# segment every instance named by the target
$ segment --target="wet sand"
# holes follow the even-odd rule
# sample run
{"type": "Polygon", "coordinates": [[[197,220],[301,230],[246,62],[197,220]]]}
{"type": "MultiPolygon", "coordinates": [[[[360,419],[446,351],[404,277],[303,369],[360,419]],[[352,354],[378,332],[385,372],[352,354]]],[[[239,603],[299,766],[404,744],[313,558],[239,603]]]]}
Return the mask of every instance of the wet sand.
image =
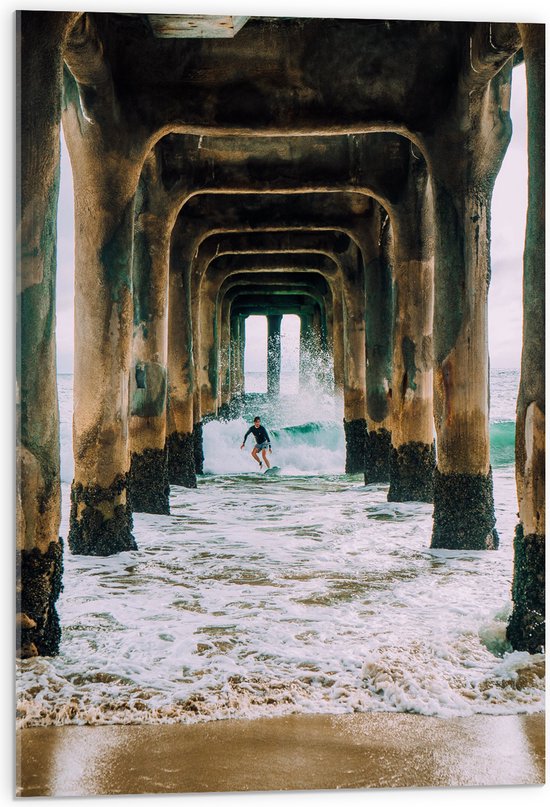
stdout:
{"type": "Polygon", "coordinates": [[[478,715],[466,718],[443,719],[407,714],[374,713],[342,716],[306,715],[248,720],[230,720],[191,725],[102,726],[28,728],[17,733],[18,796],[88,796],[97,795],[302,790],[379,787],[383,788],[542,784],[544,780],[544,715],[496,716],[478,715]]]}

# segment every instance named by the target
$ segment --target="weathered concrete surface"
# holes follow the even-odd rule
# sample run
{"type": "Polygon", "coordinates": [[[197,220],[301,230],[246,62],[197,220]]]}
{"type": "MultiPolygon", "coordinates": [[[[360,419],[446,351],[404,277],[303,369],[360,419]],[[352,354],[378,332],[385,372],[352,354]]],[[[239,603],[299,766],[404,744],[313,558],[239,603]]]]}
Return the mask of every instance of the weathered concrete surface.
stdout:
{"type": "Polygon", "coordinates": [[[189,244],[184,243],[180,229],[173,227],[170,255],[169,285],[168,348],[168,411],[166,443],[167,447],[170,483],[192,488],[196,487],[193,432],[194,426],[194,399],[195,386],[193,352],[193,331],[190,276],[191,253],[189,244]]]}
{"type": "Polygon", "coordinates": [[[233,314],[230,321],[230,336],[231,340],[230,353],[230,368],[229,375],[230,379],[229,400],[231,401],[236,398],[240,398],[244,390],[240,371],[241,367],[240,345],[241,315],[233,314]]]}
{"type": "Polygon", "coordinates": [[[281,352],[281,329],[282,315],[272,314],[267,315],[267,391],[269,396],[278,396],[280,392],[281,352]]]}
{"type": "Polygon", "coordinates": [[[410,440],[396,448],[392,445],[390,451],[390,485],[388,493],[388,501],[414,501],[433,502],[433,476],[436,463],[435,443],[429,445],[421,441],[410,440]]]}
{"type": "Polygon", "coordinates": [[[196,488],[197,486],[195,463],[195,439],[193,431],[189,433],[171,432],[167,439],[167,446],[168,480],[170,484],[179,485],[190,488],[196,488]]]}
{"type": "Polygon", "coordinates": [[[17,381],[16,424],[17,447],[16,454],[17,482],[16,517],[17,611],[17,654],[23,657],[55,654],[59,648],[60,631],[56,605],[61,583],[63,545],[59,537],[61,499],[59,441],[59,419],[56,374],[55,307],[57,228],[56,224],[59,174],[61,97],[64,39],[79,15],[75,12],[42,13],[17,11],[17,100],[18,104],[17,217],[17,341],[16,374],[17,381]]]}
{"type": "Polygon", "coordinates": [[[399,196],[401,185],[406,178],[410,156],[410,141],[404,136],[390,132],[371,132],[367,134],[323,136],[310,134],[306,137],[292,138],[287,135],[265,138],[252,136],[235,138],[168,134],[158,141],[155,148],[159,150],[164,168],[165,184],[181,208],[197,192],[218,193],[234,192],[272,194],[300,192],[340,191],[355,191],[374,196],[384,205],[399,196]]]}
{"type": "Polygon", "coordinates": [[[509,100],[511,68],[511,63],[491,81],[473,85],[466,104],[454,102],[431,145],[430,163],[434,193],[435,229],[435,300],[434,304],[435,406],[438,472],[434,489],[434,545],[450,548],[490,548],[495,546],[491,470],[489,464],[489,399],[487,312],[487,297],[490,274],[490,201],[493,185],[510,138],[509,100]],[[473,497],[469,501],[470,512],[480,514],[479,523],[468,519],[469,533],[464,533],[466,492],[473,497]],[[454,497],[448,495],[454,479],[460,488],[454,497]]]}
{"type": "Polygon", "coordinates": [[[204,463],[203,440],[203,425],[202,420],[194,423],[192,435],[193,435],[193,449],[195,472],[200,475],[204,473],[204,463]]]}
{"type": "MultiPolygon", "coordinates": [[[[254,18],[233,40],[160,40],[150,36],[140,21],[128,16],[111,25],[109,13],[92,15],[102,35],[106,60],[114,66],[116,86],[125,119],[153,140],[170,131],[218,134],[290,134],[363,132],[372,129],[406,132],[430,131],[434,121],[448,112],[449,88],[455,89],[466,68],[477,79],[480,65],[490,61],[491,70],[498,68],[500,30],[509,30],[505,24],[487,24],[458,22],[345,20],[297,19],[254,18]],[[471,54],[470,38],[475,36],[476,50],[471,54]],[[403,70],[403,54],[407,54],[407,68],[403,70]]],[[[515,43],[504,42],[502,48],[511,49],[515,43]]]]}
{"type": "Polygon", "coordinates": [[[499,541],[495,523],[492,474],[450,473],[442,474],[437,467],[434,471],[434,502],[438,503],[434,511],[434,523],[431,547],[436,548],[448,548],[451,542],[453,549],[472,549],[476,550],[497,549],[499,541]]]}
{"type": "Polygon", "coordinates": [[[156,152],[152,151],[142,169],[136,200],[132,277],[133,289],[133,339],[129,397],[130,415],[129,422],[131,509],[140,512],[169,513],[169,491],[166,450],[167,362],[167,302],[171,229],[170,202],[161,180],[161,169],[156,152]]]}
{"type": "Polygon", "coordinates": [[[220,377],[219,408],[227,407],[231,398],[231,351],[232,347],[231,330],[231,302],[226,296],[219,304],[217,309],[216,316],[219,317],[220,323],[219,357],[220,371],[220,377]]]}
{"type": "Polygon", "coordinates": [[[384,428],[376,429],[372,429],[367,427],[367,434],[365,440],[365,467],[364,480],[366,485],[374,483],[385,483],[389,481],[390,477],[390,461],[391,439],[391,432],[384,428]]]}
{"type": "Polygon", "coordinates": [[[365,221],[358,234],[363,254],[369,256],[365,263],[366,323],[366,417],[368,435],[365,444],[365,484],[387,482],[390,478],[389,454],[391,438],[392,357],[394,304],[393,283],[393,233],[389,215],[378,205],[373,205],[371,221],[365,221]]]}
{"type": "Polygon", "coordinates": [[[364,264],[368,264],[372,256],[368,253],[362,253],[353,242],[341,256],[342,268],[343,341],[344,345],[344,423],[346,439],[346,472],[351,473],[363,472],[365,465],[364,457],[366,418],[366,311],[364,264]]]}
{"type": "Polygon", "coordinates": [[[364,473],[365,465],[365,445],[367,429],[365,417],[352,420],[344,420],[345,445],[346,449],[345,462],[345,473],[364,473]]]}
{"type": "Polygon", "coordinates": [[[130,463],[128,440],[128,381],[131,358],[133,323],[132,263],[134,226],[134,199],[144,156],[136,144],[136,133],[125,125],[114,89],[111,71],[103,57],[102,45],[85,14],[68,40],[64,55],[71,72],[65,71],[65,107],[63,113],[63,127],[72,165],[75,202],[75,345],[73,444],[76,475],[73,482],[69,546],[73,552],[102,555],[135,547],[130,506],[127,499],[127,482],[130,463]]]}
{"type": "Polygon", "coordinates": [[[544,25],[519,25],[526,67],[528,98],[528,143],[529,177],[527,225],[524,258],[523,291],[523,344],[516,427],[516,478],[520,522],[516,529],[514,548],[514,575],[512,591],[514,609],[506,632],[515,649],[538,652],[545,643],[545,380],[545,170],[545,34],[544,25]]]}
{"type": "Polygon", "coordinates": [[[398,203],[393,206],[393,263],[394,319],[391,416],[392,446],[390,461],[390,486],[388,494],[388,501],[417,500],[431,502],[433,498],[433,473],[435,462],[433,412],[433,353],[432,342],[434,269],[434,248],[432,194],[426,164],[418,153],[410,164],[408,182],[398,203]]]}

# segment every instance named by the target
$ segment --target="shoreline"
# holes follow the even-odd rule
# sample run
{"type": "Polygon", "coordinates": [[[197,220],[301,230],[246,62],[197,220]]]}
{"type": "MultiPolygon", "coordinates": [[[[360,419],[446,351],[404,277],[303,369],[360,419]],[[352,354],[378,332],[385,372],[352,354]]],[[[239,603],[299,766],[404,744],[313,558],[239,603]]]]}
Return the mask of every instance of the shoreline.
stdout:
{"type": "Polygon", "coordinates": [[[461,718],[441,718],[402,713],[369,713],[348,715],[299,715],[267,718],[214,721],[200,724],[36,727],[19,730],[16,735],[17,796],[97,796],[130,794],[259,792],[377,788],[414,788],[520,785],[543,785],[545,780],[545,714],[521,715],[477,715],[461,718]]]}

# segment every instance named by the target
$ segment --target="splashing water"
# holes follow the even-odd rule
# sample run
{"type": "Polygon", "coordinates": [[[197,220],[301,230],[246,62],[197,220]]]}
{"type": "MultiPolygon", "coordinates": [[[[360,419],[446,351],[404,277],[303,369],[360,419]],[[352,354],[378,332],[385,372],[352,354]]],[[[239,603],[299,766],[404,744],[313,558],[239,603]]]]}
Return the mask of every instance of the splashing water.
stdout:
{"type": "MultiPolygon", "coordinates": [[[[170,516],[135,514],[133,526],[139,550],[101,559],[65,554],[65,587],[58,604],[64,634],[59,657],[21,661],[18,674],[20,725],[103,723],[192,722],[225,718],[297,713],[341,713],[357,711],[404,711],[443,716],[536,712],[544,708],[544,657],[510,651],[504,633],[511,605],[512,542],[516,507],[513,465],[495,469],[495,503],[501,546],[497,552],[455,552],[430,549],[431,506],[420,503],[388,503],[386,485],[364,486],[360,477],[342,474],[344,455],[340,401],[283,397],[278,405],[257,410],[262,399],[248,395],[243,419],[205,424],[205,473],[195,490],[172,487],[170,516]],[[269,478],[257,472],[247,451],[238,450],[245,431],[257,411],[273,437],[273,459],[287,473],[269,478]]],[[[68,486],[64,483],[62,536],[68,529],[68,486]]]]}

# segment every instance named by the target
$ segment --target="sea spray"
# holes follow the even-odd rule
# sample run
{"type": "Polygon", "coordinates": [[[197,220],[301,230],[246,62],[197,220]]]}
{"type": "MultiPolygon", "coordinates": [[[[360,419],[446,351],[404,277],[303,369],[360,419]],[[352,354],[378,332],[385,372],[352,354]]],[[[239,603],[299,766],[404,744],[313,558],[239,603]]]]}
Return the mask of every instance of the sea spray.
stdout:
{"type": "MultiPolygon", "coordinates": [[[[206,473],[195,490],[172,487],[170,516],[136,514],[134,518],[138,550],[104,558],[65,555],[64,589],[58,602],[63,634],[59,657],[18,661],[18,724],[33,725],[193,722],[226,718],[298,713],[350,713],[356,711],[407,711],[440,716],[537,712],[544,708],[544,657],[509,651],[503,629],[509,612],[516,502],[513,465],[494,466],[495,506],[501,545],[497,553],[431,550],[432,508],[424,503],[388,503],[386,485],[364,486],[359,479],[343,475],[342,402],[321,396],[283,396],[277,403],[248,395],[243,418],[205,424],[206,473]],[[239,447],[253,416],[259,412],[273,440],[273,461],[295,472],[270,479],[254,470],[251,437],[244,452],[239,447]]],[[[71,388],[68,378],[60,380],[62,456],[70,457],[71,388]]],[[[67,534],[70,470],[65,462],[61,535],[67,534]]],[[[514,400],[503,394],[497,411],[502,422],[513,423],[514,400]]],[[[504,426],[504,442],[510,445],[511,427],[504,426]]],[[[503,391],[511,379],[501,376],[503,391]]]]}
{"type": "MultiPolygon", "coordinates": [[[[271,398],[259,393],[251,392],[244,396],[238,415],[232,419],[219,421],[213,420],[206,423],[203,432],[205,460],[204,471],[211,474],[236,474],[257,472],[258,468],[250,453],[254,445],[253,437],[249,436],[245,449],[240,451],[241,440],[256,416],[260,417],[271,438],[273,453],[267,456],[273,464],[277,464],[285,475],[316,474],[342,474],[345,467],[345,448],[342,422],[343,414],[343,399],[323,382],[313,380],[307,389],[302,389],[299,395],[288,394],[292,384],[283,374],[281,382],[281,395],[271,398]]],[[[252,373],[250,385],[253,389],[259,387],[262,374],[252,373]]]]}
{"type": "MultiPolygon", "coordinates": [[[[282,474],[289,475],[313,474],[318,475],[343,473],[345,464],[343,431],[339,424],[328,422],[318,422],[280,428],[270,428],[269,422],[262,420],[269,432],[272,444],[272,453],[267,455],[271,464],[280,466],[282,474]]],[[[212,474],[239,474],[259,471],[259,467],[250,455],[254,442],[253,437],[249,435],[245,449],[240,450],[242,439],[250,424],[241,418],[227,422],[212,421],[205,424],[203,435],[205,459],[204,472],[212,474]]]]}

